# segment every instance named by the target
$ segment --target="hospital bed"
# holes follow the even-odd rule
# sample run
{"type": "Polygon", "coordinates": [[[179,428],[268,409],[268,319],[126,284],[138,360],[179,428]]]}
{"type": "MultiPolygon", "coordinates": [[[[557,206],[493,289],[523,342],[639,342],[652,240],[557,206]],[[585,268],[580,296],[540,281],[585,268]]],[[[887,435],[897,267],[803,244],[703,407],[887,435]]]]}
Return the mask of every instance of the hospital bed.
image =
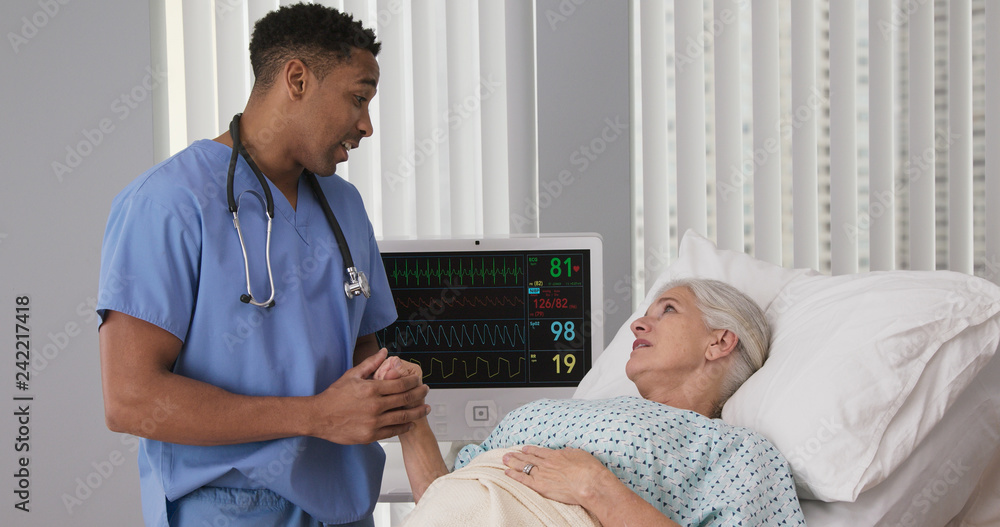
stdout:
{"type": "Polygon", "coordinates": [[[1000,526],[1000,359],[994,358],[1000,341],[1000,288],[985,280],[949,271],[892,271],[830,277],[810,270],[781,268],[740,253],[717,249],[710,241],[690,231],[681,242],[679,257],[658,279],[632,317],[623,325],[576,390],[575,397],[596,399],[638,393],[623,371],[634,340],[628,325],[646,309],[661,286],[672,279],[693,276],[723,280],[743,290],[764,308],[773,329],[771,355],[767,363],[736,392],[723,409],[723,420],[758,431],[772,441],[790,463],[808,526],[1000,526]]]}

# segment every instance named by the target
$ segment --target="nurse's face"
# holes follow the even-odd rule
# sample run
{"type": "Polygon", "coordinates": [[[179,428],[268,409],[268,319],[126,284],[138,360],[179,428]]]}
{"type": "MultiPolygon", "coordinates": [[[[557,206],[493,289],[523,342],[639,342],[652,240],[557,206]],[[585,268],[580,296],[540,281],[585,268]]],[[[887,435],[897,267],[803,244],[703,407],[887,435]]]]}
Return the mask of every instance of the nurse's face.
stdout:
{"type": "Polygon", "coordinates": [[[696,304],[695,297],[687,287],[677,287],[666,291],[650,306],[645,315],[632,323],[631,329],[636,338],[632,346],[633,350],[626,365],[627,376],[639,387],[641,393],[646,393],[644,388],[666,385],[681,385],[686,378],[694,374],[707,360],[706,356],[714,337],[702,320],[702,314],[696,304]]]}
{"type": "Polygon", "coordinates": [[[350,151],[357,148],[362,138],[373,135],[373,127],[369,113],[369,104],[375,95],[380,73],[378,64],[371,52],[358,48],[353,48],[350,58],[334,65],[321,81],[315,80],[317,88],[309,93],[304,101],[307,106],[304,131],[300,136],[302,143],[301,164],[318,176],[329,176],[335,172],[337,164],[348,160],[350,151]]]}

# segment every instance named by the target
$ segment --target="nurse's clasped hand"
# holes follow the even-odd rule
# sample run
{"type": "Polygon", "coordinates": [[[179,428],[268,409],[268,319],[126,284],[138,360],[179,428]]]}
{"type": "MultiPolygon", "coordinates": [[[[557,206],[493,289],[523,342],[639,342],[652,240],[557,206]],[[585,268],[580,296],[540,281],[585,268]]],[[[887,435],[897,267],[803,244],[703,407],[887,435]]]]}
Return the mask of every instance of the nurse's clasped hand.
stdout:
{"type": "Polygon", "coordinates": [[[316,414],[310,421],[314,427],[309,435],[340,444],[364,444],[399,435],[412,429],[415,421],[424,417],[429,413],[431,407],[423,402],[429,389],[423,384],[419,373],[385,379],[373,377],[380,366],[385,364],[387,351],[383,348],[348,371],[323,392],[316,396],[316,414]]]}

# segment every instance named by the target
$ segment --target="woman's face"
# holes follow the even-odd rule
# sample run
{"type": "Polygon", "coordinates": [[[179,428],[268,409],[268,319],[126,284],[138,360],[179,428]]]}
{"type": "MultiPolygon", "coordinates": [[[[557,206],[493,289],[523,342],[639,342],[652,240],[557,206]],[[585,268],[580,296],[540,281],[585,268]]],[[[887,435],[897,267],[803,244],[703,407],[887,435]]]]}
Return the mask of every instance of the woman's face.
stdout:
{"type": "Polygon", "coordinates": [[[706,362],[706,354],[713,340],[712,332],[704,325],[701,312],[697,307],[693,293],[686,287],[676,287],[666,291],[650,306],[645,315],[631,323],[631,329],[636,338],[626,369],[627,376],[634,382],[644,396],[653,387],[667,388],[684,384],[685,380],[698,371],[706,362]]]}

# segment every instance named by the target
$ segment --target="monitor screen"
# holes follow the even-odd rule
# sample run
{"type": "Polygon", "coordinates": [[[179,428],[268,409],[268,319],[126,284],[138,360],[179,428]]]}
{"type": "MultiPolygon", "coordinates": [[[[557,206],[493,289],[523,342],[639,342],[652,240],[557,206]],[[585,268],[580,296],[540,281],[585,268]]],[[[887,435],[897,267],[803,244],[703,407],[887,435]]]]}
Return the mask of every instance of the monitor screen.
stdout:
{"type": "Polygon", "coordinates": [[[401,358],[419,364],[432,391],[426,400],[433,407],[429,420],[439,441],[482,440],[508,411],[533,399],[569,397],[590,367],[596,353],[603,349],[603,331],[594,308],[602,305],[601,241],[593,236],[444,240],[382,240],[379,246],[399,317],[394,324],[376,333],[380,345],[401,358]]]}

